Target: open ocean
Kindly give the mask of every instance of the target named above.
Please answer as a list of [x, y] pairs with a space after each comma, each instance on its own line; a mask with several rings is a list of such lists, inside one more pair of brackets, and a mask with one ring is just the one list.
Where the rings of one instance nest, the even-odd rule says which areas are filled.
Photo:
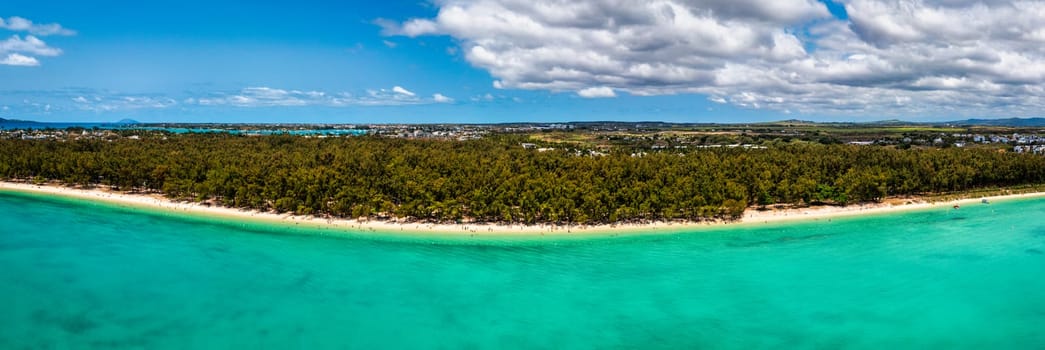
[[576, 238], [440, 238], [343, 233], [242, 222], [221, 223], [207, 219], [70, 199], [0, 191], [0, 348], [299, 349], [351, 348], [464, 349], [648, 349], [665, 348], [1042, 349], [1045, 342], [1045, 199], [1022, 199], [894, 214], [783, 224], [727, 226], [691, 232]]

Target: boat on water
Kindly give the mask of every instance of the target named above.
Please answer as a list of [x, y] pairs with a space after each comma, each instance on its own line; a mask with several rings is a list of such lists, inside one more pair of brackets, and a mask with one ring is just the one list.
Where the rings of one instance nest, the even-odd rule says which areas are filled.
[[981, 203], [984, 204], [990, 204], [990, 201], [988, 199], [984, 198], [982, 200], [981, 198]]

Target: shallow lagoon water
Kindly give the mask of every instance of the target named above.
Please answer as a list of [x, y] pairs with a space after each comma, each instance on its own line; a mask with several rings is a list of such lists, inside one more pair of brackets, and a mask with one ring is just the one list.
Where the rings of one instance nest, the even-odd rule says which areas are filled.
[[715, 227], [698, 231], [575, 238], [433, 237], [340, 233], [267, 224], [225, 223], [70, 199], [0, 192], [0, 348], [581, 348], [1044, 348], [1045, 340], [1045, 199], [1027, 199], [894, 214], [796, 223]]

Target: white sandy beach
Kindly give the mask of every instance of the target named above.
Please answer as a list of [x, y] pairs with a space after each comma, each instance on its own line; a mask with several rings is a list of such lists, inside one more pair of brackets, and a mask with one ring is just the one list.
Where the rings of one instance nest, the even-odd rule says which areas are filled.
[[852, 205], [843, 207], [833, 206], [760, 210], [749, 208], [740, 222], [662, 222], [603, 225], [513, 225], [481, 223], [449, 224], [341, 219], [262, 212], [185, 202], [176, 202], [157, 194], [136, 194], [106, 190], [101, 187], [93, 189], [83, 189], [50, 184], [43, 185], [9, 182], [0, 182], [0, 190], [19, 191], [101, 201], [122, 205], [153, 208], [175, 212], [215, 217], [233, 218], [335, 229], [344, 229], [374, 232], [395, 232], [455, 234], [469, 235], [492, 234], [552, 235], [650, 231], [671, 231], [723, 225], [754, 224], [793, 221], [827, 220], [838, 217], [886, 213], [921, 209], [938, 208], [952, 210], [954, 205], [979, 205], [984, 198], [992, 202], [1006, 199], [1038, 197], [1045, 196], [1045, 192], [1039, 192], [987, 197], [979, 197], [943, 202], [929, 202], [916, 198], [892, 198], [880, 203]]

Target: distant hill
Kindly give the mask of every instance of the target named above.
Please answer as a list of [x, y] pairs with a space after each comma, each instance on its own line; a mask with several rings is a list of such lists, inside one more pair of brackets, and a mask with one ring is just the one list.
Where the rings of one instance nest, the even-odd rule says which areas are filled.
[[769, 122], [765, 124], [776, 124], [781, 125], [785, 124], [792, 125], [806, 125], [817, 124], [817, 122], [805, 120], [795, 119], [790, 119], [786, 120], [783, 120], [775, 122]]
[[888, 120], [884, 120], [880, 121], [872, 122], [869, 124], [884, 125], [905, 125], [914, 124], [914, 123], [897, 119], [892, 119]]
[[138, 124], [142, 124], [139, 121], [131, 119], [122, 119], [118, 121], [110, 123], [100, 122], [41, 122], [28, 120], [10, 119], [0, 118], [0, 124], [8, 123], [21, 124], [79, 124], [102, 125], [108, 124], [111, 125], [119, 125]]
[[1045, 127], [1045, 118], [1007, 118], [1005, 119], [972, 119], [949, 122], [947, 124], [981, 126], [1001, 126], [1024, 127]]
[[104, 128], [109, 127], [121, 127], [127, 125], [138, 124], [138, 122], [133, 120], [127, 119], [114, 123], [82, 122], [42, 122], [26, 120], [8, 119], [0, 118], [0, 129], [45, 129], [49, 128], [56, 129], [63, 129], [71, 127], [89, 128], [98, 127]]
[[12, 119], [8, 119], [0, 118], [0, 128], [5, 129], [29, 129], [42, 128], [44, 124], [39, 122], [23, 120]]
[[14, 123], [25, 124], [40, 123], [38, 122], [25, 120], [11, 119], [0, 118], [0, 123]]

